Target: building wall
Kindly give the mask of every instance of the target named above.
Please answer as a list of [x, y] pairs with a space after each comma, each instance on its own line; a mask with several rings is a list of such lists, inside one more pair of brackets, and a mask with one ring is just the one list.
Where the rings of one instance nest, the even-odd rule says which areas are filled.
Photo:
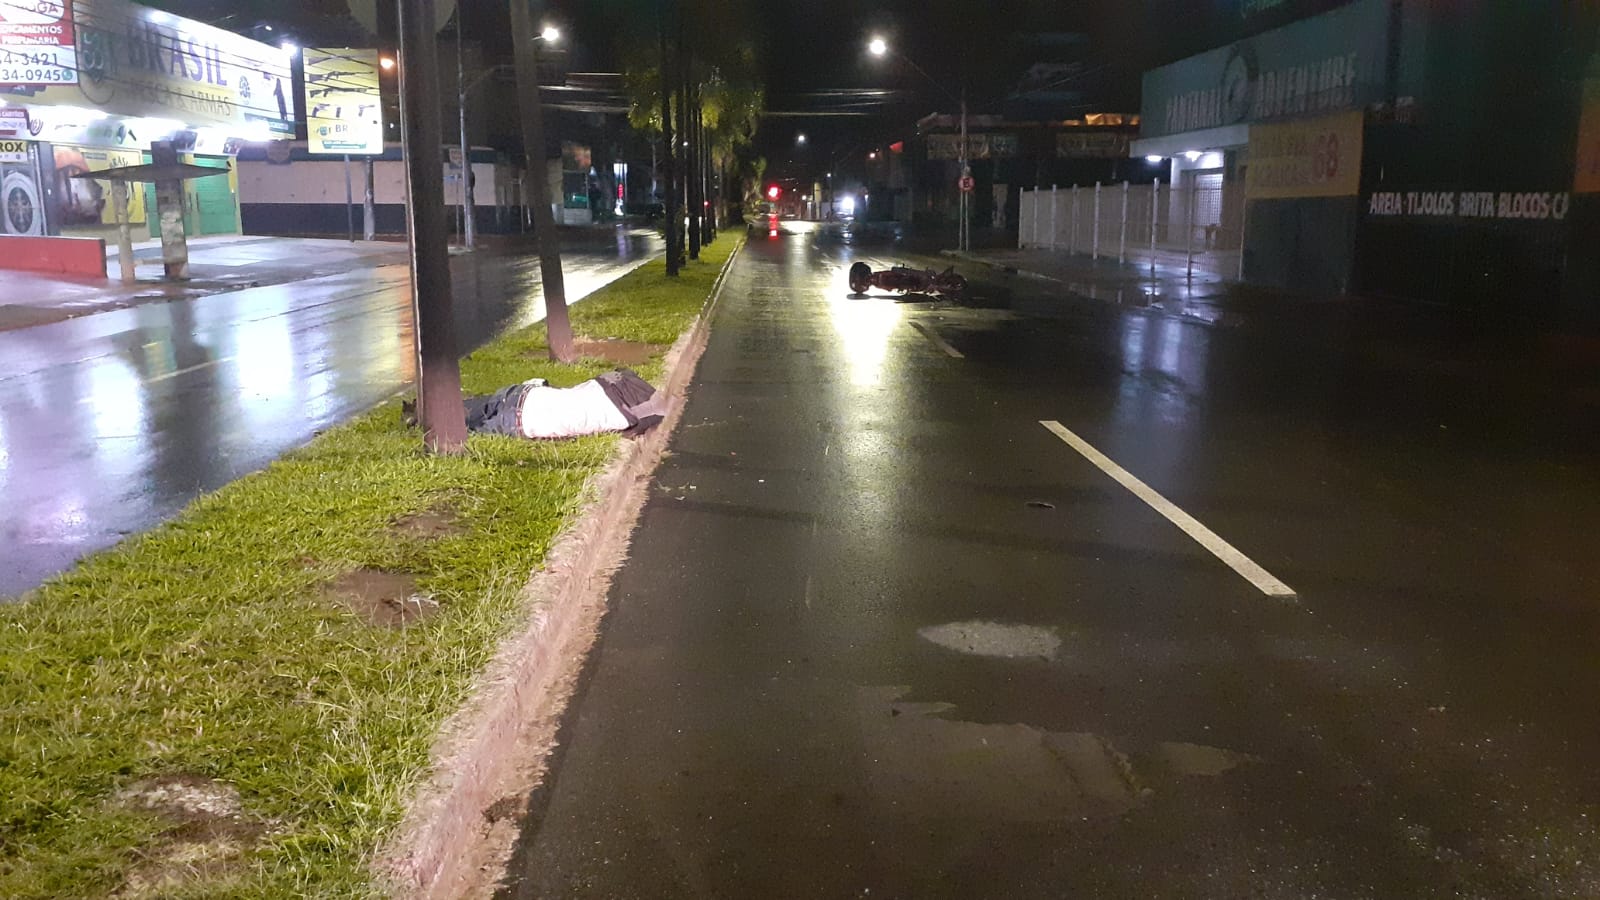
[[1596, 276], [1572, 249], [1600, 240], [1591, 217], [1574, 213], [1573, 191], [1585, 69], [1594, 57], [1597, 16], [1594, 9], [1550, 0], [1527, 0], [1514, 5], [1481, 0], [1441, 4], [1412, 0], [1396, 37], [1400, 59], [1396, 106], [1369, 116], [1356, 285], [1364, 292], [1416, 298], [1504, 317], [1558, 325], [1595, 318]]
[[[346, 198], [346, 167], [343, 158], [331, 157], [307, 158], [297, 152], [285, 163], [273, 163], [258, 154], [239, 160], [239, 194], [242, 224], [247, 234], [344, 235], [350, 222]], [[492, 155], [475, 151], [472, 165], [477, 224], [485, 232], [516, 230], [518, 220], [515, 211], [507, 207], [515, 192], [509, 182], [513, 171], [494, 162]], [[401, 235], [406, 232], [405, 207], [406, 198], [405, 165], [397, 153], [373, 160], [376, 231], [383, 235]], [[349, 190], [354, 205], [353, 218], [357, 232], [362, 228], [362, 208], [365, 186], [364, 159], [352, 158], [348, 166]], [[458, 181], [447, 162], [444, 204], [456, 210], [460, 205]]]
[[[1590, 248], [1600, 242], [1600, 6], [1554, 0], [1357, 0], [1314, 19], [1301, 19], [1277, 31], [1255, 34], [1146, 75], [1144, 139], [1164, 147], [1248, 121], [1251, 140], [1235, 157], [1247, 180], [1266, 165], [1258, 129], [1305, 128], [1297, 150], [1277, 139], [1271, 181], [1298, 166], [1311, 173], [1333, 160], [1357, 181], [1250, 191], [1243, 270], [1247, 280], [1298, 288], [1405, 297], [1557, 327], [1600, 325], [1600, 263]], [[1297, 82], [1304, 68], [1308, 87], [1328, 83], [1324, 61], [1336, 61], [1341, 51], [1353, 62], [1342, 67], [1356, 73], [1347, 96], [1306, 91]], [[1293, 73], [1288, 102], [1261, 102], [1267, 70]], [[1225, 88], [1229, 66], [1256, 75]], [[1355, 128], [1327, 124], [1341, 114], [1360, 116]], [[1338, 132], [1332, 157], [1317, 140]], [[1341, 21], [1360, 28], [1328, 28]]]

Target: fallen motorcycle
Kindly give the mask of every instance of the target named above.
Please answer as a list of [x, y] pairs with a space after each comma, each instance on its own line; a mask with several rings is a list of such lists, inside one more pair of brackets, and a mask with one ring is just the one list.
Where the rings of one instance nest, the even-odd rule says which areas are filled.
[[949, 297], [960, 296], [968, 288], [966, 279], [954, 271], [953, 266], [941, 272], [919, 269], [898, 265], [886, 270], [873, 271], [869, 265], [863, 262], [855, 262], [849, 270], [849, 286], [854, 294], [863, 294], [870, 288], [911, 293], [934, 293]]

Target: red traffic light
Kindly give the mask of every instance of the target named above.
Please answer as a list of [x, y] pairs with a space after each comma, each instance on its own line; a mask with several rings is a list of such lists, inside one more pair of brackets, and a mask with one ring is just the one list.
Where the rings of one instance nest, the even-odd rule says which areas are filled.
[[769, 186], [766, 192], [769, 200], [777, 200], [781, 194], [781, 188], [777, 185], [774, 184]]

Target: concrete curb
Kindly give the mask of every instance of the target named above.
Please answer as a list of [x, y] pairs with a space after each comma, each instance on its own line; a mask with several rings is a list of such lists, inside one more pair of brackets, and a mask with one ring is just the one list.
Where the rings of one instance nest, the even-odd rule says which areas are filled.
[[502, 644], [470, 692], [469, 702], [446, 722], [432, 751], [429, 777], [413, 799], [394, 839], [378, 854], [373, 866], [393, 896], [407, 898], [455, 898], [491, 894], [510, 855], [528, 797], [541, 779], [563, 712], [604, 613], [611, 576], [625, 559], [634, 526], [646, 500], [649, 479], [681, 417], [688, 385], [708, 341], [709, 323], [742, 243], [727, 259], [698, 318], [668, 352], [666, 360], [669, 412], [662, 424], [641, 439], [621, 441], [609, 465], [588, 485], [586, 506], [557, 541], [522, 593], [527, 619]]
[[947, 250], [941, 250], [941, 255], [956, 259], [997, 269], [1007, 273], [1035, 280], [1056, 284], [1069, 284], [1067, 280], [986, 259], [975, 254], [961, 251]]

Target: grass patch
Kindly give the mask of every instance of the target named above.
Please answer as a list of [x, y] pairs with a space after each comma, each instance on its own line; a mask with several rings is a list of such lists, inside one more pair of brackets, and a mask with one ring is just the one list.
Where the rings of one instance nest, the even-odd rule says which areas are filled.
[[[0, 605], [0, 897], [17, 898], [99, 897], [138, 882], [184, 838], [171, 819], [116, 800], [119, 791], [152, 778], [230, 785], [260, 836], [222, 865], [190, 866], [197, 875], [161, 887], [161, 897], [362, 897], [376, 893], [366, 864], [401, 816], [404, 802], [426, 772], [431, 741], [518, 616], [516, 594], [582, 501], [585, 482], [605, 465], [615, 448], [615, 435], [552, 443], [474, 435], [465, 455], [442, 459], [421, 454], [419, 433], [402, 428], [396, 400], [313, 440], [262, 471], [195, 501], [176, 520], [88, 560], [16, 603]], [[571, 308], [580, 335], [669, 345], [694, 319], [737, 238], [727, 233], [670, 283], [661, 260], [649, 263]], [[529, 357], [546, 346], [542, 324], [500, 338], [462, 362], [466, 391], [482, 393], [535, 376], [573, 385], [610, 367], [601, 360], [565, 366]], [[413, 627], [380, 627], [328, 598], [328, 585], [362, 568], [407, 573], [441, 608]], [[442, 535], [417, 535], [395, 528], [396, 521], [447, 506], [460, 526]], [[638, 370], [659, 384], [664, 368], [659, 354]]]

